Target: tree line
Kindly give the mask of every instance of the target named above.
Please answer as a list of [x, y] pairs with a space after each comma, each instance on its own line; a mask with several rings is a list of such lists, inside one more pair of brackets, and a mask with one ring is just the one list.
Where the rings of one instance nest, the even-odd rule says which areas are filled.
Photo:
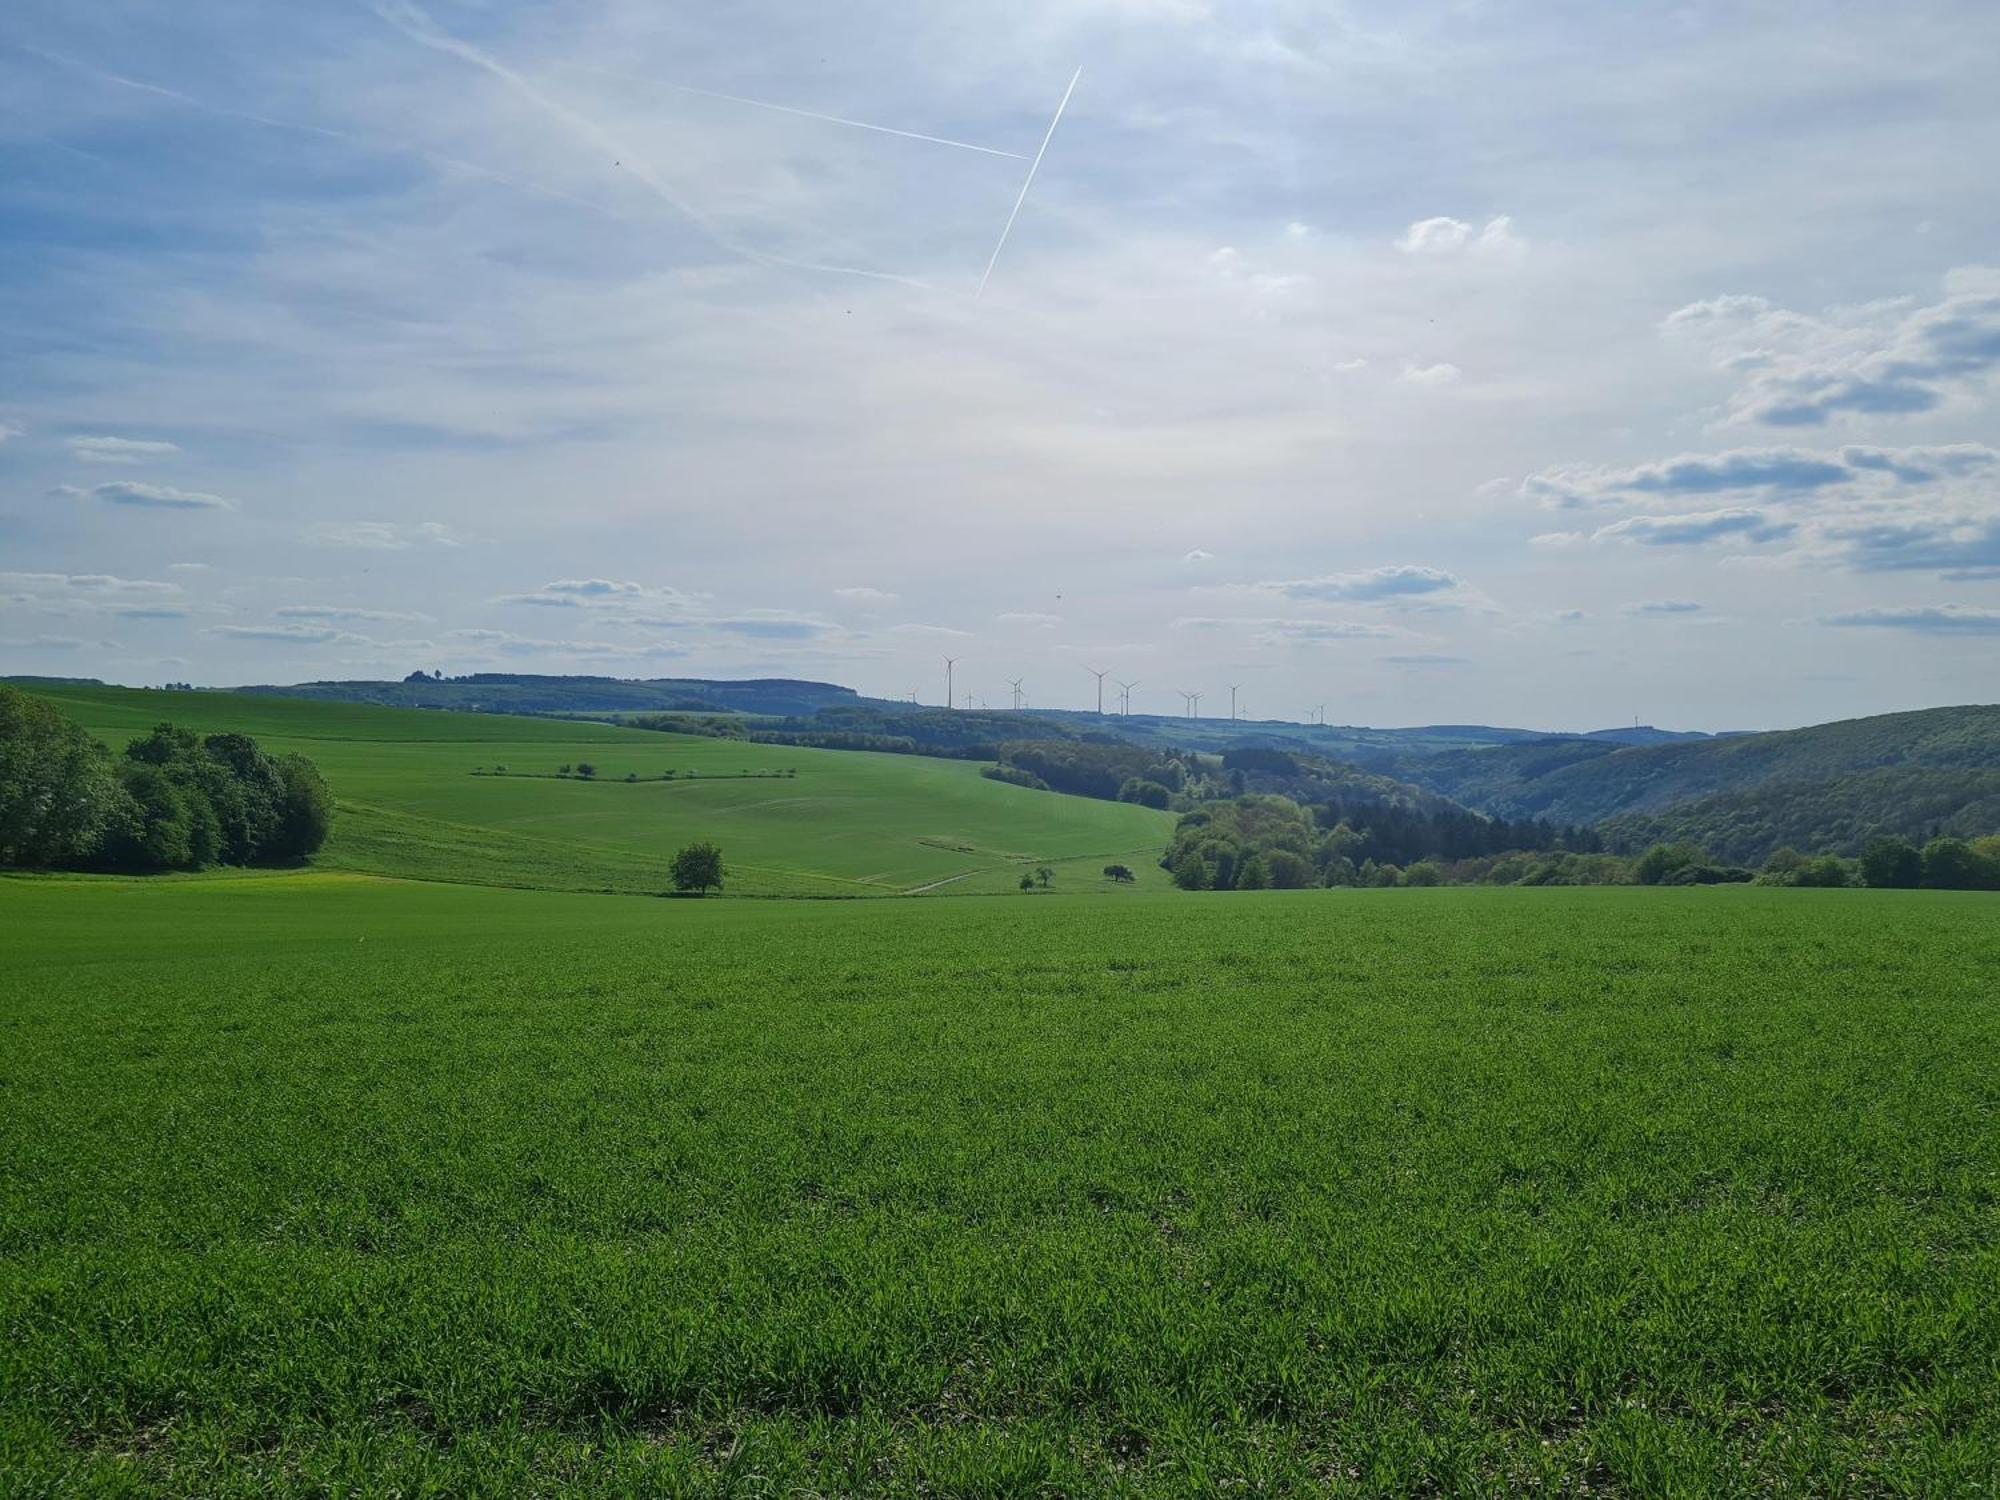
[[1282, 796], [1254, 795], [1198, 805], [1181, 816], [1161, 863], [1182, 890], [1289, 889], [1323, 886], [1415, 886], [1457, 884], [1572, 885], [1591, 884], [1698, 885], [1749, 883], [1777, 886], [2000, 890], [2000, 836], [1977, 839], [1935, 838], [1920, 848], [1898, 837], [1877, 837], [1857, 859], [1780, 849], [1759, 869], [1719, 862], [1697, 844], [1658, 844], [1634, 856], [1604, 852], [1592, 829], [1559, 829], [1538, 821], [1487, 820], [1461, 810], [1435, 811], [1341, 800], [1309, 806]]
[[296, 754], [269, 756], [248, 735], [224, 733], [205, 736], [166, 723], [131, 741], [119, 758], [48, 703], [0, 686], [0, 866], [145, 871], [284, 861], [307, 857], [323, 845], [332, 825], [333, 796], [313, 762]]

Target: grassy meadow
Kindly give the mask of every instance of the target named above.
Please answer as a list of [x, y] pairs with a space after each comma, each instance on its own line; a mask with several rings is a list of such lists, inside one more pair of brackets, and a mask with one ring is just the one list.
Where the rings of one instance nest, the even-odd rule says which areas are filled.
[[1993, 897], [1921, 892], [1477, 889], [843, 902], [678, 902], [302, 874], [209, 880], [0, 880], [0, 1467], [10, 1494], [933, 1495], [1302, 1493], [1990, 1494], [2000, 1478], [1999, 929]]
[[[1100, 869], [1114, 860], [1131, 866], [1143, 887], [1167, 884], [1156, 863], [1171, 831], [1172, 815], [1131, 805], [1040, 793], [985, 779], [976, 763], [920, 757], [776, 747], [570, 721], [383, 708], [217, 693], [172, 693], [102, 686], [35, 688], [116, 751], [163, 719], [205, 732], [226, 729], [249, 733], [269, 750], [302, 753], [317, 762], [339, 799], [334, 835], [315, 867], [435, 880], [533, 888], [654, 893], [668, 887], [667, 866], [676, 847], [698, 838], [714, 839], [725, 851], [730, 894], [877, 897], [921, 890], [1013, 889], [1024, 866], [1060, 865], [1068, 883], [1107, 887]], [[599, 768], [595, 781], [554, 779], [558, 766], [588, 761]], [[507, 766], [507, 776], [472, 774]]]

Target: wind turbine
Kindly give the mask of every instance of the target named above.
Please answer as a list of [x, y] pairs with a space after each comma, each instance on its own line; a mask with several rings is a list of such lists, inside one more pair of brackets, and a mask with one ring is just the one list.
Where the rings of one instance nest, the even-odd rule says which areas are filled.
[[1189, 692], [1183, 691], [1182, 695], [1187, 702], [1190, 715], [1193, 719], [1199, 720], [1199, 703], [1203, 694], [1199, 692]]
[[1103, 670], [1090, 668], [1086, 666], [1085, 671], [1096, 678], [1097, 696], [1097, 704], [1096, 711], [1099, 716], [1103, 716], [1103, 680], [1108, 673], [1108, 669]]
[[1130, 690], [1139, 684], [1137, 680], [1130, 682], [1119, 681], [1117, 684], [1121, 692], [1121, 714], [1129, 717], [1130, 707]]
[[1233, 723], [1237, 718], [1237, 694], [1241, 685], [1237, 684], [1228, 684], [1231, 698], [1230, 718]]
[[1012, 708], [1018, 712], [1022, 706], [1022, 685], [1023, 679], [1009, 679], [1008, 683], [1012, 692]]
[[964, 659], [945, 656], [944, 660], [946, 668], [947, 682], [947, 692], [945, 705], [948, 710], [954, 707], [952, 674], [956, 661]]

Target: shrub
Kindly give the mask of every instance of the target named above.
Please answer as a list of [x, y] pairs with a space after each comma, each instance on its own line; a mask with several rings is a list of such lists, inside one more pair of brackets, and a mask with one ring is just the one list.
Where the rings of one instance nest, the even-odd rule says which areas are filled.
[[1656, 844], [1641, 856], [1633, 868], [1633, 879], [1637, 884], [1652, 885], [1670, 883], [1669, 878], [1682, 869], [1702, 863], [1703, 857], [1700, 850], [1691, 845], [1683, 844], [1674, 845]]
[[1922, 853], [1903, 839], [1884, 835], [1871, 841], [1860, 858], [1860, 872], [1864, 885], [1879, 888], [1915, 888], [1923, 883], [1924, 861]]
[[1033, 773], [1012, 765], [997, 764], [984, 767], [980, 773], [983, 777], [1008, 784], [1036, 790], [1050, 790], [1047, 782]]
[[1922, 884], [1925, 888], [1972, 890], [2000, 889], [2000, 861], [1989, 857], [1965, 841], [1957, 838], [1938, 838], [1925, 845], [1922, 856]]

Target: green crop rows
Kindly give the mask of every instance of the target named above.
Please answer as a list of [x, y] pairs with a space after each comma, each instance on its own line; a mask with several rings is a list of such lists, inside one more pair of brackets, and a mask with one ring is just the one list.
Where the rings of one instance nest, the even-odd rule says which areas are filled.
[[1909, 892], [1460, 890], [837, 902], [677, 902], [309, 875], [201, 880], [0, 881], [0, 1465], [6, 1494], [829, 1494], [1596, 1493], [1991, 1494], [2000, 1479], [2000, 924], [1992, 897]]

